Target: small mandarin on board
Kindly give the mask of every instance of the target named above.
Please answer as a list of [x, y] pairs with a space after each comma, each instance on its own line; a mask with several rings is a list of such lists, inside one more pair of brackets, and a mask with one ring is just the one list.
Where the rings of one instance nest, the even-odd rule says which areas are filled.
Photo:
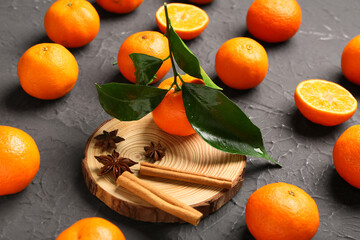
[[[181, 39], [185, 40], [189, 40], [198, 37], [204, 30], [208, 26], [209, 18], [206, 12], [200, 8], [190, 4], [176, 3], [171, 3], [167, 5], [168, 13], [174, 31], [178, 34]], [[164, 6], [161, 6], [156, 13], [156, 18], [157, 24], [161, 32], [165, 34], [166, 32], [166, 17], [165, 13]]]
[[[134, 83], [136, 82], [135, 67], [129, 55], [133, 53], [140, 53], [145, 54], [162, 59], [166, 58], [170, 55], [169, 51], [167, 38], [162, 34], [158, 32], [154, 31], [144, 31], [142, 32], [134, 33], [125, 40], [122, 44], [119, 50], [118, 55], [118, 66], [120, 71], [125, 78], [130, 81]], [[153, 84], [164, 77], [171, 68], [171, 60], [167, 59], [162, 65], [156, 74], [157, 78], [153, 80]]]
[[[191, 135], [195, 133], [195, 131], [192, 127], [187, 118], [183, 101], [182, 96], [182, 91], [175, 91], [175, 87], [171, 88], [162, 101], [152, 112], [153, 119], [156, 125], [164, 131], [170, 134], [181, 136], [186, 136]], [[183, 75], [182, 77], [185, 83], [186, 82], [198, 84], [205, 84], [202, 80], [194, 78], [188, 75]], [[158, 87], [164, 89], [169, 89], [174, 80], [172, 77], [163, 81]], [[177, 79], [178, 84], [181, 85], [182, 83]]]
[[92, 4], [85, 0], [58, 0], [53, 3], [45, 14], [44, 23], [45, 29], [48, 36], [51, 40], [68, 48], [74, 48], [81, 47], [91, 42], [96, 36], [100, 28], [100, 18], [96, 10], [92, 5]]
[[0, 196], [2, 195], [15, 194], [25, 189], [30, 183], [36, 175], [39, 169], [40, 163], [40, 154], [37, 146], [32, 137], [22, 130], [8, 126], [0, 126]]
[[128, 13], [133, 11], [137, 8], [142, 4], [143, 0], [96, 0], [97, 4], [98, 4], [104, 9], [107, 11], [120, 14]]
[[246, 223], [251, 234], [258, 240], [268, 240], [272, 239], [281, 240], [310, 240], [317, 232], [319, 224], [319, 212], [315, 201], [304, 191], [298, 187], [290, 184], [280, 182], [266, 185], [256, 190], [249, 198], [246, 205], [245, 214]]
[[346, 78], [350, 81], [358, 85], [360, 85], [360, 35], [354, 37], [346, 46], [343, 51], [341, 59], [341, 65], [342, 71]]
[[296, 0], [255, 0], [252, 4], [248, 10], [246, 19], [247, 27], [250, 33], [258, 39], [267, 42], [282, 42], [287, 40], [294, 36], [300, 27], [302, 18], [302, 12], [300, 7]]
[[360, 125], [354, 125], [349, 128], [343, 132], [341, 136], [337, 140], [333, 149], [333, 160], [336, 170], [341, 177], [351, 185], [359, 189], [360, 189], [360, 160], [359, 156], [360, 150]]
[[25, 92], [34, 97], [45, 100], [56, 99], [66, 95], [74, 86], [77, 80], [79, 71], [77, 62], [74, 56], [66, 48], [59, 44], [53, 43], [45, 43], [41, 44], [38, 44], [28, 49], [21, 57], [18, 63], [17, 70], [20, 83]]
[[66, 229], [58, 236], [56, 240], [78, 240], [82, 239], [91, 240], [125, 240], [124, 236], [120, 229], [112, 223], [102, 218], [96, 217], [89, 218], [85, 218], [78, 221], [68, 228]]
[[261, 44], [250, 38], [242, 37], [234, 38], [227, 41], [220, 47], [216, 55], [215, 64], [216, 71], [220, 79], [227, 85], [232, 88], [239, 89], [249, 89], [255, 87], [261, 83], [267, 74], [268, 68], [268, 59], [266, 51]]
[[335, 83], [319, 79], [312, 79], [300, 82], [296, 88], [294, 96], [296, 105], [301, 113], [309, 120], [315, 123], [326, 126], [334, 126], [343, 123], [352, 117], [357, 108], [357, 100], [353, 97], [351, 93], [341, 86]]

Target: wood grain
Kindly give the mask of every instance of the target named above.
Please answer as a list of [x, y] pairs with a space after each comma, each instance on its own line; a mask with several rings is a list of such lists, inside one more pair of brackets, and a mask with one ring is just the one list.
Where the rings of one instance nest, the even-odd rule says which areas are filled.
[[202, 212], [206, 216], [214, 212], [220, 208], [236, 194], [242, 185], [246, 163], [246, 156], [225, 153], [214, 148], [209, 145], [196, 134], [186, 137], [181, 137], [167, 134], [157, 127], [150, 114], [140, 120], [128, 122], [122, 122], [116, 119], [112, 119], [103, 123], [92, 135], [87, 142], [85, 150], [85, 156], [82, 162], [82, 169], [86, 184], [92, 194], [96, 196], [108, 206], [117, 212], [124, 216], [137, 220], [153, 222], [182, 222], [181, 220], [150, 205], [141, 199], [121, 187], [116, 186], [115, 180], [111, 174], [103, 176], [98, 176], [97, 174], [103, 165], [93, 157], [105, 154], [110, 154], [110, 152], [101, 152], [101, 148], [95, 146], [96, 140], [93, 138], [104, 131], [102, 130], [111, 131], [119, 128], [118, 136], [125, 138], [125, 141], [119, 143], [116, 150], [120, 153], [120, 156], [129, 158], [137, 162], [148, 161], [144, 155], [144, 146], [149, 145], [150, 141], [159, 142], [167, 148], [165, 157], [160, 161], [154, 163], [156, 164], [187, 171], [191, 171], [203, 174], [233, 179], [235, 185], [230, 189], [223, 189], [195, 184], [157, 178], [138, 176], [139, 164], [135, 165], [131, 168], [136, 175], [143, 180], [159, 188], [170, 195]]

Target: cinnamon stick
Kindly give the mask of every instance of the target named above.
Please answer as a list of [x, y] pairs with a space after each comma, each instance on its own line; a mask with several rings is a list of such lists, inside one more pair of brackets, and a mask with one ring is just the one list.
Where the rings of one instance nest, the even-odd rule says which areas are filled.
[[202, 213], [171, 196], [167, 194], [159, 189], [145, 182], [138, 178], [134, 175], [129, 172], [125, 171], [119, 176], [117, 180], [117, 184], [123, 187], [152, 205], [183, 220], [192, 224], [196, 226], [200, 221], [203, 215]]
[[200, 184], [227, 189], [231, 189], [233, 185], [233, 181], [229, 179], [200, 174], [176, 169], [162, 166], [149, 163], [145, 162], [141, 162], [140, 167], [140, 174], [143, 175], [162, 178], [175, 180], [187, 182]]

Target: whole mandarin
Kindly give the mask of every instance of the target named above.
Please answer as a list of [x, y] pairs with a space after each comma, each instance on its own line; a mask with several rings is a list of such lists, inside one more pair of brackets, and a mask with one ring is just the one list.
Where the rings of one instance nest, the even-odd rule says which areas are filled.
[[342, 71], [346, 78], [350, 81], [358, 85], [360, 85], [360, 35], [354, 37], [346, 46], [343, 51], [341, 59], [341, 65]]
[[229, 87], [237, 89], [248, 89], [253, 88], [260, 84], [264, 79], [268, 70], [268, 59], [266, 51], [261, 44], [250, 38], [242, 37], [234, 38], [227, 41], [220, 47], [216, 55], [215, 62], [215, 69], [220, 79]]
[[334, 146], [333, 151], [333, 160], [336, 170], [341, 177], [351, 185], [359, 189], [360, 189], [360, 161], [359, 157], [360, 149], [360, 125], [354, 125], [345, 130], [337, 140]]
[[309, 240], [316, 234], [319, 224], [319, 212], [315, 202], [306, 192], [294, 185], [280, 182], [265, 185], [252, 193], [247, 202], [245, 212], [246, 223], [251, 234], [258, 240], [267, 240], [271, 239], [284, 240], [290, 240], [294, 239], [301, 240]]
[[68, 228], [63, 231], [57, 238], [56, 240], [77, 240], [81, 239], [92, 240], [125, 240], [124, 236], [120, 229], [112, 223], [102, 218], [96, 217], [89, 218], [85, 218], [78, 221]]
[[39, 169], [40, 163], [40, 154], [37, 146], [33, 138], [28, 134], [20, 129], [8, 126], [0, 126], [0, 195], [14, 194], [23, 190], [29, 185], [36, 175]]
[[45, 43], [41, 44], [38, 44], [28, 49], [20, 58], [17, 66], [17, 70], [20, 83], [25, 92], [34, 97], [45, 100], [57, 99], [67, 94], [74, 86], [77, 80], [79, 71], [77, 62], [74, 56], [66, 48], [59, 44], [53, 43]]
[[104, 9], [107, 11], [120, 14], [129, 13], [133, 11], [137, 8], [142, 4], [143, 0], [96, 0], [97, 4], [98, 4]]
[[45, 29], [48, 36], [51, 40], [68, 48], [74, 48], [81, 47], [91, 42], [95, 38], [99, 31], [100, 27], [100, 18], [96, 10], [92, 5], [92, 4], [85, 0], [58, 0], [53, 3], [45, 14], [44, 23]]
[[300, 6], [296, 0], [255, 0], [251, 5], [247, 13], [247, 17], [246, 21], [249, 32], [258, 39], [267, 42], [282, 42], [287, 40], [294, 36], [300, 27], [302, 18], [302, 12]]

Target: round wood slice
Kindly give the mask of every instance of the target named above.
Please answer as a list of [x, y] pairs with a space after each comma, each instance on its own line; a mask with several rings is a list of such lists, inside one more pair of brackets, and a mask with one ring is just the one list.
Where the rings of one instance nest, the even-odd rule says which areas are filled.
[[223, 189], [196, 184], [158, 178], [147, 177], [139, 175], [139, 163], [131, 167], [135, 175], [159, 188], [170, 195], [202, 212], [206, 216], [214, 212], [220, 208], [236, 194], [242, 185], [246, 163], [246, 158], [242, 155], [236, 155], [222, 152], [208, 145], [201, 137], [196, 134], [186, 137], [181, 137], [167, 134], [157, 127], [153, 120], [150, 114], [138, 121], [124, 122], [114, 119], [105, 122], [95, 131], [86, 144], [85, 157], [82, 162], [82, 169], [87, 186], [92, 194], [96, 196], [108, 206], [117, 212], [124, 216], [137, 220], [153, 222], [182, 222], [182, 220], [154, 207], [128, 191], [122, 187], [116, 186], [115, 180], [111, 174], [98, 176], [98, 173], [103, 165], [96, 160], [94, 156], [109, 154], [112, 152], [102, 152], [100, 147], [96, 147], [94, 137], [100, 134], [105, 130], [109, 132], [119, 128], [118, 135], [126, 139], [118, 144], [116, 149], [122, 157], [129, 158], [137, 162], [146, 161], [151, 162], [144, 155], [144, 146], [150, 145], [150, 141], [159, 142], [166, 148], [166, 156], [160, 161], [154, 163], [165, 166], [193, 172], [231, 179], [235, 182], [232, 189]]

